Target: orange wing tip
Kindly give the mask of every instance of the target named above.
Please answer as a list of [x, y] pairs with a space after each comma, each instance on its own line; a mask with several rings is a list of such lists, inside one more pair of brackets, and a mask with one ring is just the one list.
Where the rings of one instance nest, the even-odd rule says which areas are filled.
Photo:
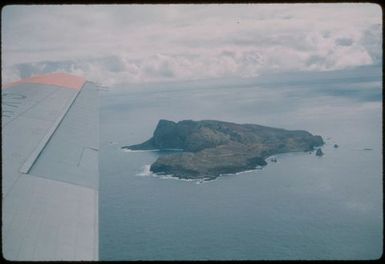
[[83, 86], [86, 81], [85, 78], [65, 73], [53, 73], [51, 74], [35, 76], [17, 81], [6, 84], [1, 87], [4, 88], [8, 88], [19, 84], [26, 83], [32, 83], [59, 86], [74, 89], [79, 89]]

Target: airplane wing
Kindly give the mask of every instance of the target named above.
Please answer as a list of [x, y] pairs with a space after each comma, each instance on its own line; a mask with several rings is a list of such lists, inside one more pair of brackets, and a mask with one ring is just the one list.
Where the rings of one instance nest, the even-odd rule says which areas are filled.
[[2, 86], [2, 229], [2, 244], [3, 256], [9, 260], [98, 260], [98, 189], [99, 107], [98, 86], [79, 77], [61, 73], [56, 73], [29, 78]]

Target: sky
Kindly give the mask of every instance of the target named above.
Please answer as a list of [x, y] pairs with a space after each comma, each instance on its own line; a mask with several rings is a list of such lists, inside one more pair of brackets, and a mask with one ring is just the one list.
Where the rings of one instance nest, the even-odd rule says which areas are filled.
[[382, 57], [382, 11], [379, 5], [368, 3], [336, 4], [229, 4], [139, 5], [12, 5], [2, 8], [2, 78], [4, 82], [15, 80], [35, 74], [62, 71], [85, 76], [89, 80], [108, 85], [119, 83], [136, 83], [158, 81], [171, 81], [231, 77], [248, 78], [271, 72], [304, 71], [329, 71], [364, 65], [380, 64]]

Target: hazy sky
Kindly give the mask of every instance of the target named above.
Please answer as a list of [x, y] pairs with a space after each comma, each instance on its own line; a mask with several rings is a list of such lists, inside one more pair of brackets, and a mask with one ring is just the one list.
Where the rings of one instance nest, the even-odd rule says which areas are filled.
[[[314, 71], [339, 69], [354, 66], [380, 63], [382, 55], [382, 12], [380, 6], [373, 4], [251, 4], [226, 5], [222, 4], [204, 5], [185, 5], [32, 5], [6, 6], [2, 11], [2, 48], [3, 76], [5, 80], [18, 79], [21, 70], [13, 66], [20, 63], [33, 62], [34, 71], [51, 71], [61, 70], [60, 65], [66, 65], [65, 71], [86, 75], [89, 79], [110, 84], [116, 82], [134, 82], [212, 78], [225, 76], [248, 77], [271, 71], [309, 70]], [[48, 66], [38, 61], [54, 61], [65, 63]]]

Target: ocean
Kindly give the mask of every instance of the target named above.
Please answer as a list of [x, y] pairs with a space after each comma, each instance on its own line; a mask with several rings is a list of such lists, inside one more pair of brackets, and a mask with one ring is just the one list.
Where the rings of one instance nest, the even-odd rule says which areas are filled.
[[[99, 254], [101, 260], [351, 260], [378, 259], [382, 254], [383, 223], [382, 146], [382, 68], [371, 66], [339, 71], [319, 73], [294, 73], [265, 75], [257, 78], [241, 79], [234, 78], [162, 83], [122, 84], [101, 93], [100, 129]], [[178, 121], [186, 119], [199, 120], [210, 119], [241, 123], [250, 123], [281, 128], [306, 130], [315, 135], [321, 135], [326, 143], [322, 148], [325, 155], [320, 157], [307, 153], [291, 153], [276, 155], [277, 163], [269, 162], [264, 168], [233, 175], [225, 175], [209, 182], [177, 180], [171, 177], [161, 177], [149, 173], [149, 165], [165, 152], [154, 151], [128, 152], [121, 149], [122, 146], [141, 143], [151, 137], [159, 119]]]

